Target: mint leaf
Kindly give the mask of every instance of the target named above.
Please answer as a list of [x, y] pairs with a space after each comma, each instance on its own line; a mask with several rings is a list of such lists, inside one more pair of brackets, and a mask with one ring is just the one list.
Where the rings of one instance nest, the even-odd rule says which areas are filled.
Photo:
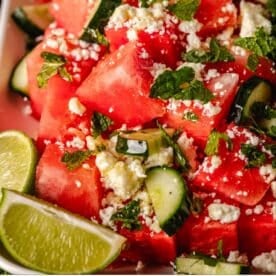
[[186, 53], [182, 54], [183, 59], [189, 62], [200, 63], [208, 63], [206, 62], [214, 63], [218, 62], [223, 61], [223, 62], [234, 61], [235, 59], [225, 46], [220, 45], [217, 39], [213, 38], [212, 37], [210, 44], [210, 48], [209, 52], [206, 52], [198, 50], [192, 50]]
[[184, 113], [183, 119], [194, 122], [198, 121], [199, 118], [198, 117], [195, 113], [191, 111], [188, 111]]
[[183, 67], [176, 71], [165, 71], [163, 74], [159, 75], [155, 82], [151, 88], [150, 97], [155, 98], [159, 98], [167, 100], [168, 99], [173, 98], [177, 100], [198, 100], [204, 103], [210, 102], [209, 101], [214, 98], [213, 94], [206, 88], [205, 88], [203, 83], [199, 81], [194, 79], [195, 75], [194, 70], [190, 67]]
[[252, 71], [256, 71], [257, 68], [259, 64], [259, 58], [256, 54], [253, 54], [249, 55], [247, 62], [247, 68]]
[[234, 44], [241, 47], [251, 51], [256, 55], [260, 57], [266, 57], [270, 58], [274, 60], [276, 59], [276, 39], [265, 31], [263, 27], [262, 28], [258, 28], [253, 37], [249, 37], [239, 38], [235, 40]]
[[98, 112], [94, 112], [94, 113], [92, 117], [92, 121], [93, 125], [92, 130], [93, 128], [93, 134], [94, 138], [96, 138], [100, 135], [105, 131], [108, 130], [109, 126], [110, 126], [114, 123], [111, 119], [104, 115]]
[[122, 227], [126, 228], [130, 230], [134, 230], [139, 229], [141, 228], [141, 224], [138, 219], [138, 217], [140, 213], [140, 201], [138, 200], [134, 200], [132, 201], [112, 215], [111, 220], [113, 220], [115, 222], [120, 222], [122, 223]]
[[73, 170], [81, 166], [83, 162], [84, 162], [92, 155], [92, 151], [86, 150], [88, 151], [80, 151], [70, 152], [66, 151], [62, 157], [61, 160], [66, 166], [69, 170]]
[[182, 20], [191, 21], [193, 18], [200, 4], [200, 0], [177, 0], [176, 3], [170, 6], [169, 5], [169, 10], [177, 17]]
[[232, 142], [228, 135], [226, 133], [222, 133], [214, 130], [215, 131], [212, 131], [208, 138], [208, 140], [205, 149], [205, 154], [209, 156], [218, 154], [219, 150], [219, 144], [221, 139], [227, 142], [228, 148], [231, 149], [232, 147]]
[[202, 82], [197, 80], [193, 80], [188, 86], [187, 88], [183, 89], [172, 97], [178, 100], [198, 100], [204, 103], [204, 104], [207, 103], [214, 98], [214, 96], [211, 91], [206, 88]]
[[68, 72], [65, 66], [66, 64], [66, 60], [63, 56], [48, 52], [43, 52], [42, 51], [41, 56], [43, 58], [44, 62], [40, 71], [37, 76], [37, 79], [38, 87], [41, 88], [45, 87], [49, 79], [54, 76], [58, 74], [62, 78], [67, 81], [70, 82], [72, 81], [72, 77]]
[[167, 133], [161, 125], [157, 121], [157, 124], [161, 132], [164, 139], [169, 146], [173, 148], [174, 153], [176, 160], [178, 164], [184, 171], [189, 171], [187, 170], [191, 167], [190, 166], [187, 159], [179, 146]]
[[90, 43], [97, 43], [108, 47], [109, 43], [105, 36], [97, 29], [90, 28], [86, 28], [81, 38], [83, 40]]
[[173, 97], [173, 95], [181, 91], [182, 90], [181, 86], [182, 84], [191, 82], [194, 78], [195, 74], [194, 70], [190, 67], [184, 67], [176, 71], [170, 71], [168, 70], [159, 75], [152, 87], [150, 93], [150, 97], [155, 98], [168, 99]]
[[247, 160], [247, 167], [250, 168], [255, 167], [259, 167], [263, 165], [266, 161], [266, 158], [265, 153], [264, 153], [257, 148], [257, 147], [250, 144], [242, 144], [241, 147], [241, 152], [246, 156]]

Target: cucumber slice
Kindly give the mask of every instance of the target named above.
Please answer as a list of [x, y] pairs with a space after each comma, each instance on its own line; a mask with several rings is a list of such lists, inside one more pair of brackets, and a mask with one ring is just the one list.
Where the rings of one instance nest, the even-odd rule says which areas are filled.
[[271, 85], [267, 81], [262, 79], [258, 77], [253, 77], [245, 82], [240, 88], [234, 101], [230, 115], [230, 119], [234, 121], [234, 122], [238, 124], [242, 124], [246, 123], [251, 120], [252, 115], [251, 108], [255, 102], [259, 102], [268, 103], [272, 101], [273, 93], [273, 89]]
[[265, 103], [261, 102], [255, 102], [252, 107], [251, 110], [252, 114], [254, 114], [255, 125], [259, 128], [266, 132], [266, 134], [272, 137], [276, 137], [276, 108], [275, 103], [272, 103], [271, 106]]
[[40, 5], [32, 5], [22, 6], [15, 9], [11, 16], [16, 24], [18, 25], [20, 29], [32, 37], [36, 37], [40, 35], [43, 35], [44, 31], [49, 25], [53, 20], [53, 19], [49, 12], [49, 5], [47, 4], [42, 4]]
[[184, 274], [207, 275], [227, 275], [248, 274], [249, 272], [249, 267], [241, 264], [233, 263], [228, 263], [224, 262], [208, 257], [207, 256], [203, 258], [198, 257], [191, 256], [193, 257], [177, 257], [175, 264], [176, 273], [180, 274]]
[[[146, 157], [153, 154], [158, 153], [162, 147], [166, 147], [168, 146], [166, 142], [163, 137], [162, 132], [158, 129], [147, 129], [135, 132], [127, 133], [122, 133], [124, 132], [119, 133], [117, 142], [116, 147], [116, 151], [123, 154], [141, 156]], [[166, 129], [166, 131], [171, 137], [175, 131], [174, 129]]]
[[92, 41], [91, 40], [91, 34], [88, 29], [98, 30], [102, 35], [104, 32], [104, 28], [107, 23], [109, 18], [112, 14], [116, 7], [120, 5], [122, 1], [120, 0], [94, 0], [93, 7], [84, 26], [84, 29], [82, 34], [80, 35], [80, 39], [90, 42], [94, 42]]
[[27, 65], [26, 60], [28, 55], [25, 55], [15, 66], [10, 79], [9, 85], [12, 90], [19, 93], [23, 96], [29, 96], [28, 87], [28, 80]]
[[148, 154], [148, 145], [146, 141], [140, 140], [125, 139], [119, 135], [117, 140], [116, 147], [116, 151], [119, 153], [125, 154], [127, 155], [142, 156], [146, 157]]
[[186, 201], [187, 195], [187, 191], [186, 184], [182, 176], [179, 172], [174, 169], [167, 167], [157, 167], [150, 169], [147, 173], [147, 177], [145, 182], [146, 188], [149, 194], [151, 200], [159, 223], [161, 228], [169, 235], [175, 234], [178, 228], [182, 225], [184, 220], [189, 214], [188, 206]]

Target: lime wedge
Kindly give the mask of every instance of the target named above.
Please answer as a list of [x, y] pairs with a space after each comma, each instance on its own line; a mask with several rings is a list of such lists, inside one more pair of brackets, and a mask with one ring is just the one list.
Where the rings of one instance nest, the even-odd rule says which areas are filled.
[[30, 190], [32, 186], [34, 178], [35, 172], [35, 168], [37, 160], [37, 152], [32, 139], [27, 136], [23, 133], [19, 131], [13, 130], [2, 132], [0, 134], [0, 188], [7, 188], [19, 191], [25, 192]]
[[92, 273], [103, 269], [113, 261], [119, 254], [124, 244], [126, 239], [118, 234], [104, 227], [40, 200], [30, 196], [21, 194], [17, 192], [3, 189], [3, 199], [0, 208], [0, 235], [3, 245], [12, 257], [21, 264], [37, 271], [54, 274], [75, 274]]

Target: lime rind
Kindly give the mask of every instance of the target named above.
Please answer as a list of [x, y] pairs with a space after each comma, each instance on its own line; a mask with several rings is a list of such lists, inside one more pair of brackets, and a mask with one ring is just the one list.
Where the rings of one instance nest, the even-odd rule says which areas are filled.
[[[6, 249], [13, 258], [21, 264], [37, 271], [54, 274], [81, 274], [94, 273], [103, 269], [108, 266], [111, 262], [117, 258], [123, 248], [126, 239], [118, 234], [104, 227], [89, 221], [81, 217], [72, 214], [62, 209], [32, 197], [25, 195], [24, 196], [14, 191], [3, 189], [3, 199], [0, 208], [0, 237]], [[73, 235], [76, 231], [80, 240], [80, 246], [82, 243], [82, 236], [86, 236], [90, 234], [98, 237], [98, 248], [93, 248], [96, 250], [103, 250], [102, 254], [106, 257], [97, 263], [92, 259], [84, 266], [78, 267], [68, 270], [59, 268], [62, 267], [66, 267], [66, 263], [70, 260], [66, 256], [72, 256], [71, 252], [65, 252], [63, 256], [54, 256], [58, 260], [66, 257], [66, 260], [57, 270], [50, 267], [42, 267], [29, 261], [31, 254], [40, 254], [48, 257], [57, 252], [49, 252], [49, 248], [55, 244], [48, 240], [47, 237], [53, 228], [50, 224], [48, 227], [49, 231], [43, 234], [42, 229], [46, 229], [49, 222], [49, 217], [57, 222], [61, 230], [66, 228], [75, 229], [79, 231], [72, 230]], [[34, 235], [40, 235], [41, 244], [35, 243], [37, 247], [35, 253], [33, 251], [29, 252], [31, 247], [31, 242], [34, 237], [29, 229], [30, 220], [34, 219], [39, 215], [45, 223], [43, 228], [43, 225], [39, 225], [40, 234], [37, 230]], [[27, 209], [27, 207], [32, 211], [26, 221], [23, 214], [22, 217], [22, 209]], [[105, 255], [104, 249], [106, 243], [111, 247]], [[21, 250], [27, 252], [23, 258], [19, 252]], [[10, 213], [13, 208], [17, 210], [21, 210], [20, 212]], [[81, 250], [75, 246], [71, 249], [76, 251]], [[19, 231], [23, 229], [21, 234], [16, 233], [16, 229]], [[24, 229], [29, 232], [24, 234]], [[83, 255], [83, 251], [78, 255]], [[17, 246], [22, 247], [18, 250]], [[91, 243], [92, 247], [96, 245]], [[18, 217], [14, 216], [16, 213]], [[22, 242], [25, 238], [26, 240]], [[15, 236], [13, 237], [14, 232]]]
[[0, 171], [0, 187], [7, 188], [23, 192], [30, 192], [32, 189], [35, 176], [35, 170], [38, 158], [38, 154], [35, 146], [33, 140], [24, 133], [20, 131], [14, 130], [9, 130], [0, 133], [0, 162], [1, 166]]

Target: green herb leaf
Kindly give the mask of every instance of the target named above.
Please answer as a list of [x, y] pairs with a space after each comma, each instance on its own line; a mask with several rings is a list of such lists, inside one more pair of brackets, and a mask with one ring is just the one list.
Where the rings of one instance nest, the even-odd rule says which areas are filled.
[[94, 112], [93, 117], [92, 115], [93, 130], [93, 134], [94, 138], [98, 137], [100, 135], [105, 131], [108, 130], [109, 126], [110, 126], [114, 123], [111, 119], [104, 115], [98, 112]]
[[275, 157], [272, 161], [272, 168], [276, 168], [276, 159]]
[[72, 77], [68, 72], [65, 66], [66, 64], [66, 60], [63, 56], [48, 52], [43, 52], [42, 51], [41, 56], [43, 58], [44, 62], [40, 71], [37, 76], [37, 79], [38, 87], [41, 88], [45, 86], [50, 78], [58, 74], [60, 75], [60, 77], [69, 82], [73, 81], [72, 80]]
[[221, 139], [227, 142], [228, 148], [231, 149], [232, 147], [232, 142], [228, 135], [226, 133], [222, 133], [214, 130], [215, 131], [212, 131], [208, 138], [208, 140], [205, 149], [205, 154], [209, 156], [218, 154], [219, 148], [219, 144]]
[[173, 5], [169, 6], [169, 10], [176, 16], [180, 19], [182, 20], [191, 21], [193, 18], [200, 4], [200, 0], [179, 0]]
[[190, 166], [187, 159], [179, 146], [170, 136], [164, 129], [158, 121], [157, 124], [161, 132], [164, 139], [169, 146], [172, 147], [174, 152], [175, 158], [178, 164], [184, 171], [189, 171], [187, 170], [191, 167]]
[[151, 88], [150, 97], [155, 98], [167, 99], [171, 98], [177, 93], [181, 92], [182, 88], [181, 87], [184, 83], [188, 83], [192, 81], [194, 79], [195, 75], [195, 74], [194, 70], [190, 67], [183, 67], [177, 71], [170, 71], [168, 70], [159, 75], [158, 77]]
[[182, 54], [183, 59], [189, 62], [200, 63], [205, 63], [207, 62], [214, 63], [222, 61], [226, 62], [230, 61], [234, 61], [235, 59], [225, 46], [220, 45], [217, 39], [213, 38], [212, 37], [210, 44], [210, 50], [209, 52], [205, 52], [198, 50], [192, 50], [186, 53]]
[[119, 210], [114, 214], [112, 215], [111, 220], [113, 220], [115, 222], [120, 222], [122, 223], [122, 227], [126, 228], [130, 230], [134, 230], [139, 229], [141, 228], [141, 224], [139, 220], [138, 221], [138, 217], [140, 213], [140, 201], [138, 200], [133, 200], [124, 207]]
[[198, 117], [195, 113], [191, 111], [187, 111], [186, 113], [185, 111], [183, 118], [186, 120], [194, 122], [198, 121], [199, 118]]
[[257, 148], [257, 147], [250, 144], [242, 144], [241, 147], [241, 151], [246, 157], [248, 161], [247, 167], [250, 168], [255, 167], [259, 167], [263, 165], [266, 161], [266, 158], [265, 153], [264, 153]]
[[71, 153], [66, 151], [62, 157], [61, 160], [66, 166], [69, 170], [73, 170], [79, 167], [92, 155], [92, 151], [86, 150], [88, 151], [76, 151]]
[[207, 103], [214, 98], [214, 96], [211, 91], [206, 88], [202, 82], [197, 80], [193, 80], [188, 86], [187, 88], [183, 89], [178, 93], [173, 96], [176, 100], [198, 100], [205, 104], [206, 103]]
[[97, 29], [90, 28], [86, 28], [83, 35], [82, 35], [81, 39], [87, 42], [92, 43], [97, 43], [108, 47], [109, 43], [105, 36]]
[[203, 83], [199, 81], [194, 79], [195, 75], [194, 70], [190, 67], [185, 66], [180, 69], [176, 71], [165, 71], [163, 74], [159, 75], [155, 82], [151, 88], [150, 97], [155, 98], [159, 98], [167, 100], [168, 99], [173, 98], [177, 100], [199, 100], [206, 104], [208, 102], [215, 97], [213, 95], [207, 88], [206, 89]]
[[247, 62], [247, 68], [252, 71], [256, 71], [257, 68], [259, 64], [259, 58], [256, 54], [253, 54], [249, 55]]
[[258, 28], [256, 32], [255, 31], [255, 36], [251, 37], [247, 37], [241, 38], [236, 39], [234, 43], [236, 45], [251, 51], [256, 55], [260, 57], [266, 57], [270, 58], [274, 60], [276, 59], [276, 39], [265, 31], [263, 27], [262, 28]]

